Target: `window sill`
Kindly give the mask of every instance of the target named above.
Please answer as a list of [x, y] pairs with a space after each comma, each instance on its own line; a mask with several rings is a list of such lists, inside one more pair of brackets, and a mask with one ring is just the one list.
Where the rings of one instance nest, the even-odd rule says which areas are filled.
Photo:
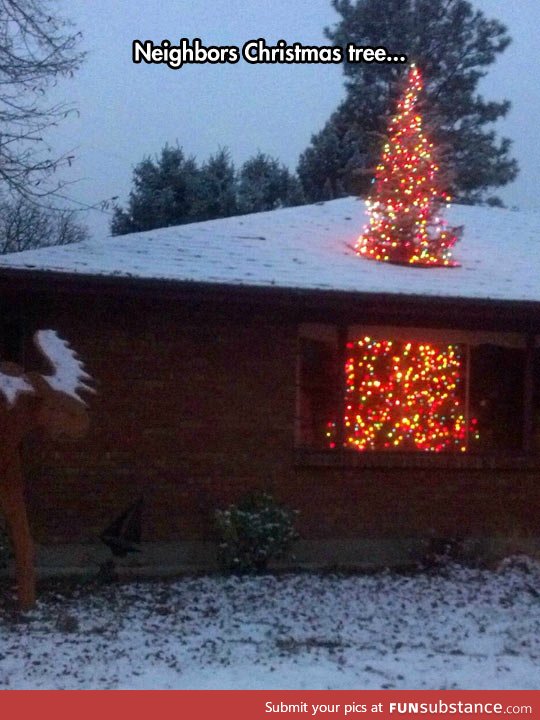
[[540, 469], [540, 455], [498, 454], [452, 454], [384, 452], [359, 452], [352, 450], [312, 450], [296, 448], [295, 453], [295, 467], [360, 468], [432, 468], [481, 470], [486, 469], [515, 470]]

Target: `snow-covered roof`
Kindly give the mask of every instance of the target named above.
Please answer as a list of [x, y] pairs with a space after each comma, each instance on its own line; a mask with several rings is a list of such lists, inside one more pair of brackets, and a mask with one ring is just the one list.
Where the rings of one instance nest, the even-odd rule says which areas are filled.
[[540, 214], [532, 211], [514, 211], [486, 207], [452, 206], [446, 216], [450, 225], [464, 225], [463, 239], [456, 245], [454, 256], [462, 265], [458, 268], [410, 268], [365, 260], [354, 253], [353, 246], [366, 221], [364, 202], [355, 198], [345, 198], [329, 202], [216, 220], [88, 241], [73, 245], [38, 249], [0, 257], [0, 274], [3, 268], [83, 275], [249, 286], [456, 298], [469, 298], [540, 302]]

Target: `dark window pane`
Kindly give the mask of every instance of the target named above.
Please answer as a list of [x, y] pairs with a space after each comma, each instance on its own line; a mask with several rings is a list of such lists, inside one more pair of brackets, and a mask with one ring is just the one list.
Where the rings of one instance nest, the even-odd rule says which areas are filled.
[[299, 426], [298, 443], [303, 446], [320, 449], [328, 446], [327, 431], [329, 419], [336, 417], [337, 348], [333, 342], [301, 338], [300, 343], [299, 415]]
[[522, 445], [523, 401], [524, 352], [520, 349], [503, 347], [492, 345], [471, 346], [470, 373], [470, 414], [478, 419], [479, 439], [477, 445], [479, 452], [502, 452], [507, 451], [520, 452]]

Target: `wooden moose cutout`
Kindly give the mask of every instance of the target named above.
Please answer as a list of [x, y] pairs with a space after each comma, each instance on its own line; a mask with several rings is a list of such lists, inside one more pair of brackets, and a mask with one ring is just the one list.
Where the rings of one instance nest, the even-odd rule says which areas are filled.
[[82, 437], [86, 433], [89, 423], [86, 404], [78, 394], [82, 391], [94, 391], [87, 383], [92, 379], [84, 370], [83, 365], [69, 345], [52, 330], [39, 330], [34, 336], [34, 343], [52, 370], [48, 376], [33, 372], [26, 373], [16, 363], [0, 362], [0, 509], [6, 518], [14, 549], [19, 607], [24, 610], [31, 608], [35, 603], [34, 546], [29, 526], [24, 496], [24, 484], [21, 466], [20, 450], [23, 439], [31, 432], [39, 430], [52, 439], [64, 437], [75, 439]]

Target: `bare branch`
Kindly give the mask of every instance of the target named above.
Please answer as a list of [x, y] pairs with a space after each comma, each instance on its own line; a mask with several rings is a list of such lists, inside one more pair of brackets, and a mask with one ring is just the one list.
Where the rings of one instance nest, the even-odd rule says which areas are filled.
[[26, 198], [43, 196], [60, 187], [60, 182], [51, 187], [50, 179], [58, 167], [69, 162], [69, 156], [52, 157], [43, 136], [48, 128], [56, 125], [75, 109], [69, 104], [47, 104], [46, 99], [47, 90], [56, 84], [61, 77], [70, 76], [80, 65], [85, 55], [77, 50], [81, 34], [73, 31], [68, 21], [55, 14], [53, 0], [0, 0], [0, 185]]
[[0, 254], [4, 254], [53, 245], [63, 245], [84, 241], [88, 236], [87, 228], [76, 220], [76, 211], [62, 209], [49, 206], [41, 206], [19, 195], [12, 200], [5, 200], [0, 203]]

